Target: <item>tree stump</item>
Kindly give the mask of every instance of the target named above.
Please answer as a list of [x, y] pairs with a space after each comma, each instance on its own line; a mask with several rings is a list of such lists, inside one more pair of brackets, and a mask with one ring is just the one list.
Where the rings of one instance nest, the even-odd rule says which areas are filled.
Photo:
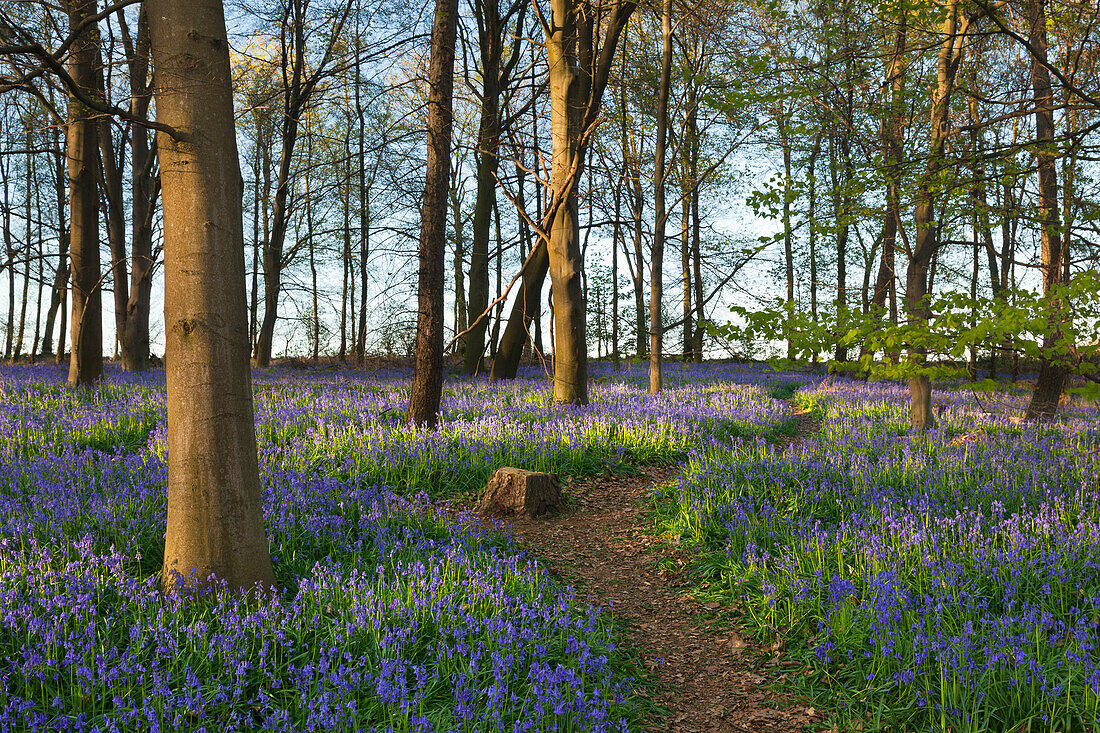
[[558, 479], [555, 474], [533, 472], [511, 467], [506, 467], [497, 470], [490, 479], [478, 507], [478, 512], [484, 516], [493, 517], [510, 516], [524, 514], [532, 518], [559, 511], [565, 506]]

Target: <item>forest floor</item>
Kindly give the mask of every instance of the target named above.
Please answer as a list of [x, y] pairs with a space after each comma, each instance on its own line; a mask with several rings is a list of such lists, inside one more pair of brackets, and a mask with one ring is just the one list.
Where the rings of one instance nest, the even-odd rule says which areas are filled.
[[[573, 481], [564, 488], [572, 503], [569, 511], [550, 519], [516, 519], [511, 524], [516, 540], [547, 564], [550, 571], [610, 612], [623, 639], [656, 679], [653, 701], [659, 709], [651, 714], [647, 730], [684, 733], [728, 731], [799, 732], [822, 719], [820, 714], [771, 689], [784, 671], [782, 638], [765, 645], [743, 637], [735, 622], [736, 609], [723, 609], [716, 603], [702, 603], [693, 598], [688, 553], [654, 532], [646, 518], [655, 487], [674, 479], [678, 467], [648, 468], [640, 475], [602, 477]], [[818, 423], [809, 413], [796, 414], [796, 433], [783, 437], [778, 444], [786, 450], [817, 430]]]

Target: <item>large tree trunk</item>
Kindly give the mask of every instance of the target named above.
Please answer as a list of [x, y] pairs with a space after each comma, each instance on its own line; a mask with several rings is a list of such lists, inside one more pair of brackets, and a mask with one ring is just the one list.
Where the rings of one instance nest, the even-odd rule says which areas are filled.
[[649, 390], [652, 395], [662, 391], [663, 312], [663, 268], [664, 242], [667, 220], [665, 197], [669, 94], [671, 79], [672, 45], [671, 0], [663, 0], [661, 21], [663, 49], [656, 118], [655, 179], [654, 201], [655, 219], [651, 267]]
[[558, 403], [587, 404], [587, 383], [586, 310], [582, 291], [581, 272], [583, 265], [580, 248], [578, 207], [576, 189], [581, 175], [585, 150], [582, 138], [591, 84], [592, 8], [586, 3], [573, 0], [550, 0], [551, 15], [546, 42], [550, 78], [552, 153], [551, 191], [555, 206], [550, 226], [548, 249], [554, 316], [554, 398]]
[[162, 132], [157, 137], [162, 167], [165, 255], [165, 328], [167, 355], [168, 463], [168, 516], [162, 584], [168, 587], [187, 582], [210, 589], [213, 576], [235, 589], [273, 586], [274, 580], [262, 513], [248, 345], [241, 182], [234, 125], [229, 49], [221, 0], [145, 0], [150, 19], [158, 122], [181, 132], [182, 141]]
[[[71, 351], [68, 381], [74, 385], [87, 385], [102, 376], [102, 320], [99, 242], [99, 200], [98, 196], [99, 156], [97, 137], [98, 124], [84, 104], [70, 95], [66, 133], [70, 199], [70, 258], [72, 265]], [[94, 24], [90, 24], [77, 36], [69, 62], [69, 72], [76, 84], [88, 93], [94, 93], [96, 69], [99, 57], [98, 31]], [[70, 27], [75, 28], [97, 12], [95, 0], [68, 0], [66, 4]]]
[[419, 248], [418, 314], [415, 350], [415, 366], [407, 418], [408, 424], [435, 428], [441, 400], [444, 314], [444, 265], [446, 233], [447, 194], [450, 175], [453, 76], [457, 17], [457, 0], [437, 0], [431, 40], [431, 56], [429, 76], [428, 137], [426, 169]]
[[[1059, 229], [1058, 189], [1056, 167], [1056, 155], [1053, 150], [1054, 130], [1053, 99], [1049, 72], [1046, 66], [1047, 42], [1045, 0], [1028, 0], [1029, 42], [1039, 58], [1031, 59], [1031, 74], [1035, 100], [1036, 156], [1038, 164], [1041, 234], [1041, 258], [1044, 293], [1048, 295], [1062, 282], [1062, 242]], [[1027, 419], [1032, 419], [1055, 414], [1063, 392], [1067, 376], [1067, 368], [1056, 358], [1046, 356], [1062, 339], [1062, 325], [1066, 304], [1061, 302], [1053, 302], [1048, 328], [1043, 339], [1044, 357], [1041, 361], [1038, 379], [1026, 412]]]
[[[938, 177], [944, 166], [944, 151], [950, 131], [949, 121], [950, 103], [958, 67], [961, 62], [965, 46], [966, 24], [961, 23], [957, 0], [951, 0], [948, 7], [948, 16], [944, 21], [938, 61], [937, 84], [933, 98], [930, 131], [930, 143], [925, 173], [918, 182], [914, 218], [915, 237], [911, 258], [906, 275], [906, 305], [910, 321], [915, 324], [925, 324], [931, 316], [929, 301], [929, 269], [939, 245], [938, 228], [935, 218], [934, 194], [938, 184]], [[930, 378], [924, 374], [917, 374], [908, 379], [911, 407], [910, 423], [913, 431], [925, 431], [935, 426], [935, 417], [932, 410]], [[926, 352], [924, 347], [917, 345], [909, 348], [916, 366], [924, 367]]]

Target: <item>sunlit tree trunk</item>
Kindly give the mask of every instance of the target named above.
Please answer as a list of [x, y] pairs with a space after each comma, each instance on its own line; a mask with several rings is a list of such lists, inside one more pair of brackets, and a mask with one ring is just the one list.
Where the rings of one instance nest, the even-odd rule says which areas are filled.
[[[1041, 259], [1044, 293], [1048, 295], [1062, 283], [1062, 243], [1059, 221], [1058, 191], [1054, 134], [1054, 105], [1049, 71], [1047, 67], [1047, 20], [1044, 0], [1028, 0], [1029, 43], [1038, 56], [1031, 59], [1031, 78], [1035, 99], [1036, 158], [1038, 165]], [[1028, 420], [1053, 415], [1057, 410], [1067, 377], [1067, 371], [1057, 358], [1049, 358], [1048, 354], [1062, 339], [1062, 323], [1066, 303], [1054, 302], [1047, 330], [1043, 339], [1044, 358], [1040, 360], [1040, 370], [1034, 391], [1026, 412]]]
[[[916, 325], [926, 324], [931, 315], [929, 300], [929, 269], [939, 245], [938, 228], [935, 218], [935, 193], [938, 177], [944, 166], [944, 154], [949, 133], [950, 98], [954, 89], [956, 74], [964, 53], [967, 23], [961, 19], [957, 0], [950, 0], [941, 33], [943, 37], [938, 55], [937, 84], [933, 94], [928, 158], [925, 172], [918, 182], [914, 218], [915, 237], [906, 277], [906, 306], [910, 322]], [[913, 431], [925, 431], [935, 426], [935, 419], [932, 408], [930, 379], [925, 373], [908, 377], [910, 396], [910, 423]], [[910, 350], [915, 367], [925, 366], [926, 350], [922, 345], [912, 345]]]
[[[74, 385], [87, 385], [102, 376], [103, 347], [99, 241], [99, 200], [98, 196], [99, 158], [97, 128], [99, 124], [82, 102], [70, 94], [66, 138], [70, 200], [70, 258], [72, 269], [71, 349], [68, 382]], [[78, 34], [69, 61], [69, 72], [76, 85], [89, 94], [94, 94], [96, 69], [99, 58], [98, 32], [95, 24], [89, 24]], [[95, 15], [97, 8], [95, 0], [67, 0], [66, 7], [71, 28], [76, 28], [87, 18]]]
[[418, 312], [413, 380], [407, 418], [409, 424], [435, 428], [441, 401], [444, 313], [444, 265], [446, 234], [447, 195], [450, 170], [453, 77], [457, 15], [457, 0], [437, 0], [431, 40], [431, 57], [429, 74], [428, 139], [419, 251]]
[[158, 122], [178, 131], [179, 139], [161, 131], [158, 135], [163, 197], [168, 434], [168, 515], [162, 583], [167, 587], [193, 582], [206, 589], [214, 576], [235, 589], [273, 586], [274, 579], [262, 514], [249, 361], [242, 212], [243, 195], [234, 125], [229, 49], [221, 0], [146, 0], [151, 32]]
[[584, 149], [582, 142], [583, 126], [591, 83], [592, 9], [588, 3], [574, 0], [551, 0], [550, 26], [547, 30], [546, 45], [550, 79], [552, 157], [551, 189], [556, 205], [551, 223], [548, 245], [549, 263], [554, 311], [554, 400], [561, 403], [587, 404], [587, 382], [586, 311], [582, 292], [579, 220], [576, 189], [582, 172]]
[[662, 359], [664, 329], [662, 320], [664, 243], [667, 220], [665, 196], [667, 143], [672, 52], [671, 0], [663, 0], [661, 21], [663, 49], [656, 116], [655, 181], [654, 200], [655, 216], [654, 235], [650, 267], [651, 282], [650, 315], [649, 391], [653, 394], [660, 392], [663, 386]]

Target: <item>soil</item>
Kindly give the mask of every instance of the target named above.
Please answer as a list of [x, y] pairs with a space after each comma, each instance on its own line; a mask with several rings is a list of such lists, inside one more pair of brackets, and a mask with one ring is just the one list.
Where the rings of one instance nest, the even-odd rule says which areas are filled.
[[[823, 716], [772, 689], [783, 674], [800, 672], [784, 663], [782, 638], [766, 645], [752, 641], [729, 620], [735, 609], [722, 608], [716, 603], [701, 603], [692, 597], [691, 580], [684, 569], [689, 561], [688, 554], [653, 531], [644, 517], [655, 487], [674, 478], [679, 468], [647, 468], [641, 476], [592, 478], [569, 483], [563, 488], [572, 503], [567, 513], [548, 519], [517, 519], [511, 522], [515, 539], [548, 565], [550, 571], [611, 612], [623, 638], [657, 679], [653, 700], [663, 710], [650, 715], [645, 730], [684, 733], [721, 731], [788, 732], [807, 730]], [[778, 444], [788, 451], [819, 427], [812, 414], [801, 413], [794, 436], [785, 436]]]

